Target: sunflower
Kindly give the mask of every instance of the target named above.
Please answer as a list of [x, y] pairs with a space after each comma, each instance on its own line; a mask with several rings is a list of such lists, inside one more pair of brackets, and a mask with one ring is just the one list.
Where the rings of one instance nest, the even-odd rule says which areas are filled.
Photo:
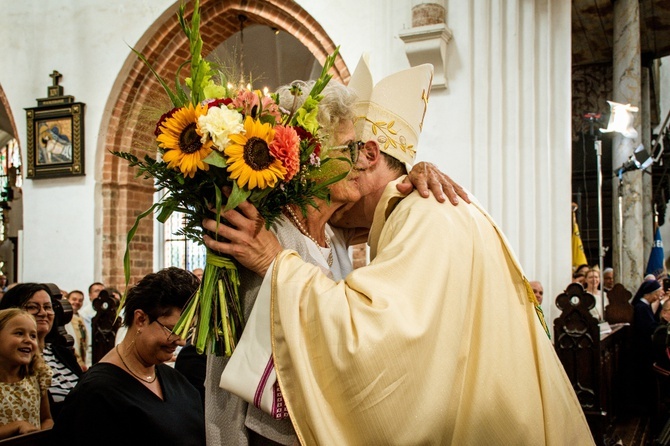
[[241, 188], [247, 185], [248, 189], [274, 187], [277, 181], [285, 178], [286, 170], [280, 161], [271, 155], [269, 146], [274, 138], [275, 132], [270, 124], [264, 124], [247, 116], [244, 123], [245, 133], [230, 135], [231, 144], [224, 151], [226, 156], [231, 179], [236, 180], [239, 187]]
[[179, 108], [170, 116], [165, 119], [160, 126], [157, 138], [160, 147], [164, 149], [163, 160], [168, 163], [168, 168], [178, 168], [186, 176], [193, 178], [198, 169], [203, 170], [208, 170], [210, 166], [202, 161], [212, 152], [212, 140], [207, 140], [204, 144], [201, 140], [202, 133], [197, 123], [198, 117], [207, 113], [207, 105], [198, 105], [195, 109], [191, 103], [187, 107]]

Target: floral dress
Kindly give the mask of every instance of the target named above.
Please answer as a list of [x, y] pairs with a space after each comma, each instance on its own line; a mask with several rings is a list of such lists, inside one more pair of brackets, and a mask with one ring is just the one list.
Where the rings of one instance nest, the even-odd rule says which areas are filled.
[[0, 398], [3, 402], [0, 408], [0, 426], [15, 421], [22, 420], [27, 421], [37, 427], [41, 427], [41, 415], [40, 406], [42, 393], [48, 389], [51, 383], [51, 370], [45, 367], [40, 369], [36, 375], [27, 376], [20, 381], [12, 383], [0, 382]]

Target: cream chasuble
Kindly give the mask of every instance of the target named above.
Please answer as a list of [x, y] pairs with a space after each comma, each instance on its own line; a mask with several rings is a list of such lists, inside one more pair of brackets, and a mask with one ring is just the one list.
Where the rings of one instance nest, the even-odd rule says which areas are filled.
[[[222, 374], [230, 358], [208, 354], [205, 385], [205, 410], [207, 446], [245, 446], [249, 444], [248, 431], [251, 430], [280, 444], [291, 445], [295, 443], [295, 434], [289, 419], [277, 420], [235, 395], [219, 387]], [[323, 255], [317, 250], [313, 250], [313, 242], [308, 239], [283, 215], [272, 229], [276, 234], [282, 246], [289, 247], [299, 253], [305, 261], [315, 264], [324, 264]], [[334, 259], [331, 269], [333, 276], [338, 280], [352, 270], [345, 239], [349, 235], [341, 231], [330, 232]], [[240, 292], [245, 320], [249, 319], [256, 302], [257, 295], [262, 279], [254, 273], [244, 268], [239, 268], [241, 281]], [[265, 321], [269, 325], [269, 317]]]
[[371, 264], [336, 282], [326, 277], [319, 269], [302, 261], [293, 251], [283, 251], [272, 265], [272, 337], [275, 369], [298, 437], [303, 445], [534, 445], [578, 446], [594, 444], [581, 407], [532, 303], [534, 298], [521, 269], [494, 223], [480, 207], [462, 202], [457, 206], [438, 204], [433, 198], [423, 199], [416, 192], [394, 205], [400, 198], [393, 182], [388, 186], [378, 206], [369, 240], [372, 256]]

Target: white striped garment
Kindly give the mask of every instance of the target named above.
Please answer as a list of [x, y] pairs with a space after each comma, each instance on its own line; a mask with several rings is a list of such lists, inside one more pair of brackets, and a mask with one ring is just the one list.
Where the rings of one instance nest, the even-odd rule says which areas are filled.
[[43, 352], [43, 356], [46, 363], [52, 370], [53, 374], [51, 386], [49, 390], [55, 402], [60, 402], [64, 400], [65, 396], [69, 393], [71, 389], [75, 387], [78, 381], [78, 377], [59, 360], [54, 355], [50, 344], [47, 344]]

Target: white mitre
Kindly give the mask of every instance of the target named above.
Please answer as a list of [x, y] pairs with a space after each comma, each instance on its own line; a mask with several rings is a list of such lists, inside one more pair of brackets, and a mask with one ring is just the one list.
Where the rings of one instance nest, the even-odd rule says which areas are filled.
[[361, 58], [348, 86], [357, 93], [358, 100], [355, 106], [355, 116], [356, 134], [361, 141], [373, 140], [378, 143], [381, 151], [405, 163], [409, 172], [416, 158], [416, 148], [422, 128], [433, 78], [433, 65], [425, 64], [391, 74], [374, 85], [368, 62], [368, 57], [365, 53]]

